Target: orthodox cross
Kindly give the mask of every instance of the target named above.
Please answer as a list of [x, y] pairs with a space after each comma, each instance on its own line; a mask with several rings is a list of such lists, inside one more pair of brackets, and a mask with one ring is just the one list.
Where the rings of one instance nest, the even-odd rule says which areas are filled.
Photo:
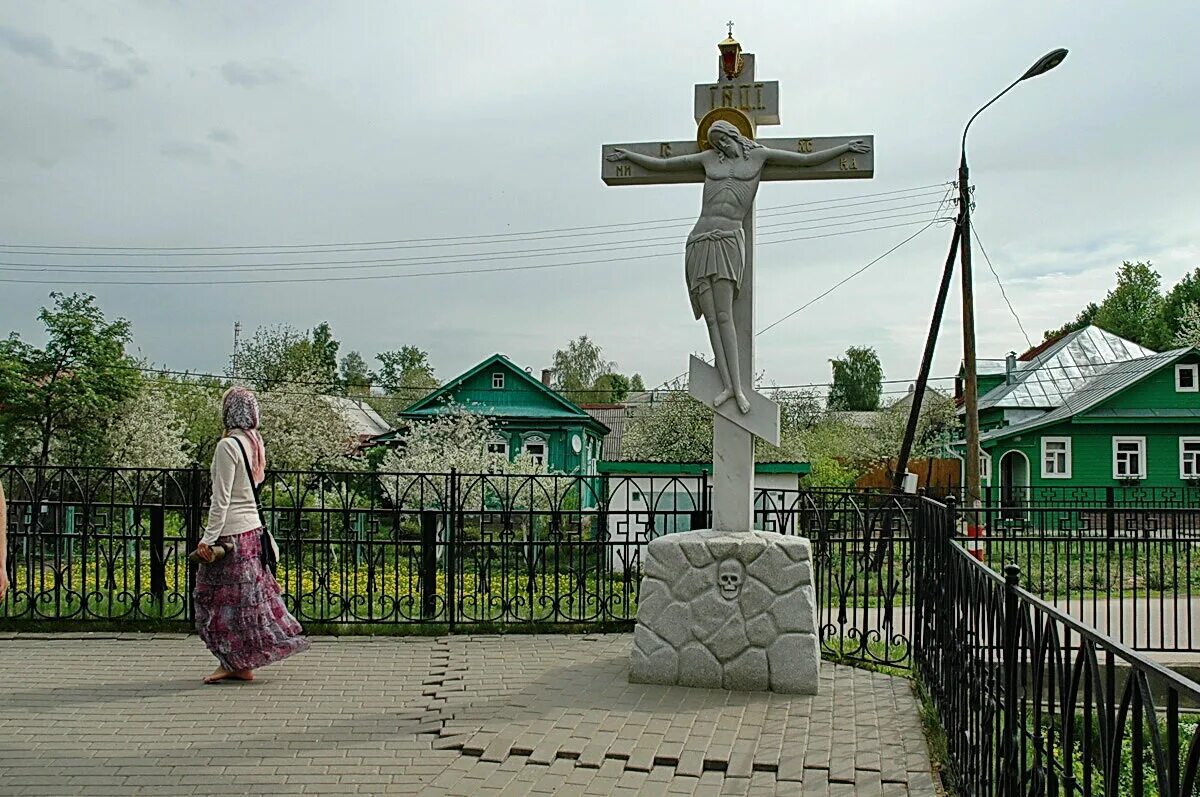
[[774, 402], [753, 390], [754, 361], [754, 200], [760, 181], [871, 178], [874, 172], [871, 136], [756, 139], [757, 125], [779, 124], [778, 82], [755, 81], [753, 56], [732, 39], [732, 22], [729, 39], [721, 43], [717, 83], [695, 85], [696, 140], [606, 145], [602, 146], [602, 179], [608, 186], [705, 183], [701, 215], [687, 242], [685, 269], [694, 315], [706, 321], [714, 352], [713, 366], [692, 355], [689, 370], [689, 394], [714, 408], [713, 528], [725, 531], [753, 530], [755, 437], [779, 444], [779, 408]]

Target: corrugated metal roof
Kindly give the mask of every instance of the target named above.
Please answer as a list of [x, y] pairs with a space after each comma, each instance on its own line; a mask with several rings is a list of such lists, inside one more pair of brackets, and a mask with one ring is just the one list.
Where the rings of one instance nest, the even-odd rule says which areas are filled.
[[347, 397], [325, 395], [324, 399], [345, 421], [355, 435], [364, 438], [374, 437], [392, 431], [392, 427], [364, 400]]
[[621, 460], [622, 441], [625, 424], [630, 414], [630, 408], [623, 405], [585, 405], [581, 408], [595, 419], [609, 428], [610, 432], [603, 437], [601, 459], [611, 461]]
[[1090, 380], [1115, 364], [1153, 357], [1156, 353], [1092, 325], [1064, 336], [1028, 362], [1018, 362], [1013, 384], [1001, 384], [979, 399], [980, 410], [996, 407], [1055, 409], [1062, 406]]
[[1111, 364], [1101, 369], [1073, 390], [1058, 407], [1030, 421], [998, 429], [981, 436], [982, 441], [1006, 437], [1039, 427], [1066, 420], [1099, 404], [1153, 372], [1171, 363], [1191, 351], [1190, 346], [1162, 353]]

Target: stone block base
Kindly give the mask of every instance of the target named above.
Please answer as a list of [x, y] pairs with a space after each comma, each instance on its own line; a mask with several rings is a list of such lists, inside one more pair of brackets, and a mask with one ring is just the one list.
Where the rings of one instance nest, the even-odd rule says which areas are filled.
[[630, 670], [631, 682], [815, 695], [818, 686], [820, 653], [810, 540], [760, 531], [734, 532], [700, 530], [659, 536], [646, 547]]

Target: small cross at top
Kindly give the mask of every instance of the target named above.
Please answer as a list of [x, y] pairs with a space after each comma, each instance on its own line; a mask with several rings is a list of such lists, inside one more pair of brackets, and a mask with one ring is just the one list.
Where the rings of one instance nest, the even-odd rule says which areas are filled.
[[732, 20], [727, 22], [728, 31], [728, 35], [731, 40], [732, 38], [732, 31], [734, 23]]

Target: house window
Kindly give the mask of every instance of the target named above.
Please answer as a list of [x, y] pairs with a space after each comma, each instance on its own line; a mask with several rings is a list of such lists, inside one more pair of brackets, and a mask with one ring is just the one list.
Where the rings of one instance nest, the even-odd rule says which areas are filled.
[[1144, 437], [1113, 437], [1113, 477], [1119, 480], [1144, 479], [1146, 474], [1145, 458], [1146, 442]]
[[1177, 365], [1175, 370], [1176, 376], [1176, 392], [1200, 392], [1200, 365], [1194, 364], [1188, 364], [1186, 365]]
[[1180, 477], [1184, 479], [1200, 479], [1200, 437], [1179, 437], [1180, 461]]
[[1042, 477], [1050, 479], [1066, 479], [1071, 477], [1072, 465], [1071, 437], [1042, 437]]
[[492, 373], [492, 389], [504, 389], [505, 375], [502, 373]]
[[546, 444], [544, 440], [540, 438], [531, 438], [524, 443], [524, 453], [530, 457], [535, 465], [542, 466], [545, 464], [546, 454]]
[[508, 458], [509, 448], [507, 441], [500, 439], [496, 439], [486, 443], [486, 450], [489, 455], [496, 455]]
[[979, 475], [981, 482], [990, 482], [991, 474], [991, 458], [989, 454], [985, 452], [980, 452], [979, 471]]

